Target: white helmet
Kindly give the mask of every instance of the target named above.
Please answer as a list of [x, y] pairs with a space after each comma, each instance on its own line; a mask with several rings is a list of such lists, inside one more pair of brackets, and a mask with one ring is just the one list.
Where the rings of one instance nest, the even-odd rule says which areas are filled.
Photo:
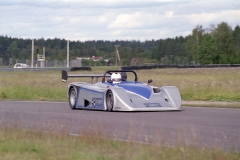
[[120, 74], [118, 73], [113, 73], [111, 76], [111, 80], [113, 84], [117, 84], [122, 82], [121, 81], [122, 79]]

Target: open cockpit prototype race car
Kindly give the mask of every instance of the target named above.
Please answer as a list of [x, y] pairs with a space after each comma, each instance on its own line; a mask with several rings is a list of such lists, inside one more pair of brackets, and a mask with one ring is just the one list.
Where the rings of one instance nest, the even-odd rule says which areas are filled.
[[[84, 82], [73, 82], [68, 85], [67, 95], [69, 100], [69, 104], [72, 109], [91, 109], [95, 110], [116, 111], [160, 111], [181, 110], [181, 98], [180, 93], [177, 87], [173, 86], [169, 86], [157, 87], [149, 85], [153, 81], [148, 79], [148, 83], [138, 82], [138, 78], [136, 72], [129, 70], [109, 70], [102, 74], [69, 74], [63, 70], [62, 73], [62, 81], [66, 83], [68, 78], [88, 77], [92, 78], [92, 84]], [[127, 74], [134, 74], [134, 80], [132, 81], [127, 80]], [[93, 84], [94, 78], [98, 80], [101, 76], [102, 80], [103, 81]]]

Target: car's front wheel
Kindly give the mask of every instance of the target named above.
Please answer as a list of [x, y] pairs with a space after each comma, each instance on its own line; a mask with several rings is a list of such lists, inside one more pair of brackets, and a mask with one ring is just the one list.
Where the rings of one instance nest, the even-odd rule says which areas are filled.
[[76, 101], [77, 93], [75, 89], [75, 88], [72, 87], [69, 92], [69, 104], [71, 109], [76, 109]]
[[107, 109], [108, 111], [112, 111], [113, 105], [114, 105], [114, 101], [113, 94], [111, 90], [108, 90], [106, 96], [106, 101]]

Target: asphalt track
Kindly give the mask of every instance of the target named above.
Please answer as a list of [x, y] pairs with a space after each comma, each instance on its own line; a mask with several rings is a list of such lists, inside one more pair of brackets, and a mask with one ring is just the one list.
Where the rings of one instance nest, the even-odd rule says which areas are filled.
[[240, 150], [240, 109], [215, 108], [197, 107], [182, 107], [183, 111], [159, 112], [112, 112], [85, 110], [71, 110], [68, 105], [68, 103], [54, 102], [36, 102], [14, 101], [0, 101], [0, 126], [8, 126], [19, 127], [27, 130], [59, 132], [66, 132], [72, 135], [82, 135], [91, 134], [95, 136], [104, 136], [113, 139], [146, 143], [151, 143], [161, 145], [175, 146], [180, 145], [190, 145], [211, 148], [221, 148], [225, 150], [232, 150], [230, 149]]

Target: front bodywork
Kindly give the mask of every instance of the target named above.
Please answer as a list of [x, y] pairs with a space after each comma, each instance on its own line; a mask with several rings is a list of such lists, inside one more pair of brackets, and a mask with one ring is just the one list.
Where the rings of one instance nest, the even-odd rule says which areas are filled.
[[107, 110], [106, 103], [106, 94], [108, 90], [111, 90], [113, 94], [113, 99], [114, 101], [112, 110], [115, 111], [158, 111], [177, 110], [181, 110], [181, 97], [178, 89], [174, 86], [164, 86], [160, 88], [143, 83], [139, 82], [131, 81], [123, 81], [122, 83], [114, 85], [114, 84], [107, 82], [100, 82], [95, 84], [91, 84], [82, 82], [76, 82], [68, 84], [68, 97], [69, 95], [69, 89], [74, 88], [77, 94], [76, 101], [76, 108], [89, 109], [103, 110]]

